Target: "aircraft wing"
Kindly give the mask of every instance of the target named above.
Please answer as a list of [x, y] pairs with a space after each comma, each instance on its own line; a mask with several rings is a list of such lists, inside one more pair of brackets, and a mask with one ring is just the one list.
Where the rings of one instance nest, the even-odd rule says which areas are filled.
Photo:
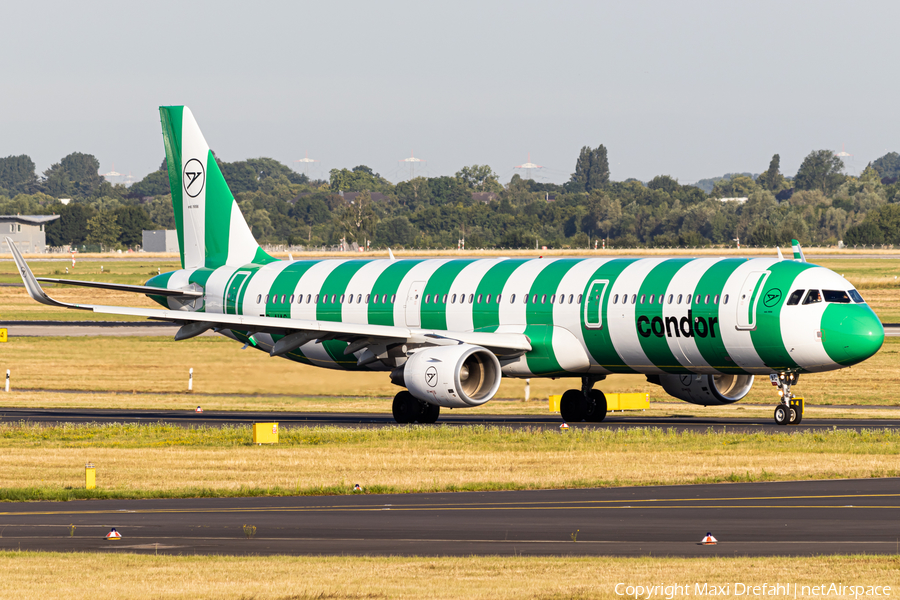
[[75, 280], [48, 278], [34, 278], [39, 282], [48, 282], [57, 284], [79, 286], [127, 292], [140, 293], [151, 295], [167, 296], [202, 297], [203, 293], [198, 291], [190, 290], [166, 289], [149, 286], [134, 285], [99, 282]]
[[516, 333], [462, 332], [379, 325], [271, 317], [132, 307], [68, 303], [55, 300], [46, 294], [15, 245], [8, 239], [9, 245], [27, 291], [31, 298], [46, 305], [91, 311], [96, 313], [135, 316], [181, 324], [187, 333], [175, 337], [185, 339], [207, 330], [235, 329], [242, 331], [262, 332], [286, 336], [305, 331], [307, 340], [337, 339], [349, 342], [358, 350], [378, 343], [412, 341], [427, 344], [442, 345], [455, 342], [482, 346], [500, 356], [518, 355], [531, 350], [532, 346], [527, 336]]

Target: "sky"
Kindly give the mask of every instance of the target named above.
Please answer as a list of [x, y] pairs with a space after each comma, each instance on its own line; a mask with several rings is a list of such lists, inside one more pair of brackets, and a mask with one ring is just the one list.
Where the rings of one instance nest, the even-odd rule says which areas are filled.
[[581, 147], [607, 146], [612, 180], [670, 175], [684, 184], [730, 172], [763, 172], [776, 152], [784, 174], [793, 175], [808, 152], [824, 148], [849, 152], [848, 172], [855, 174], [887, 151], [900, 151], [900, 119], [892, 116], [900, 98], [900, 79], [894, 71], [900, 51], [896, 38], [900, 3], [888, 1], [641, 1], [501, 2], [457, 0], [453, 2], [365, 2], [235, 1], [73, 2], [32, 0], [5, 4], [0, 11], [4, 32], [0, 39], [0, 156], [28, 154], [41, 172], [74, 150], [96, 155], [104, 172], [114, 169], [140, 178], [158, 167], [164, 155], [157, 106], [180, 103], [190, 107], [212, 149], [226, 162], [267, 155], [303, 171], [299, 158], [316, 158], [309, 174], [327, 178], [328, 170], [365, 164], [394, 182], [409, 177], [409, 167], [397, 161], [413, 154], [427, 161], [416, 172], [427, 176], [451, 175], [467, 164], [489, 164], [505, 183], [529, 157], [545, 169], [531, 171], [535, 180], [562, 183], [569, 178]]

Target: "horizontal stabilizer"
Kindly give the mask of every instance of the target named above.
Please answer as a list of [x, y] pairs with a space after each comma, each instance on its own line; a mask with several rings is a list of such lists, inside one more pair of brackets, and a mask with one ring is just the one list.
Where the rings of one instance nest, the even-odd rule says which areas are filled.
[[198, 291], [190, 290], [167, 289], [150, 286], [133, 285], [63, 279], [47, 278], [36, 278], [37, 281], [65, 285], [70, 285], [136, 293], [141, 293], [149, 295], [172, 296], [202, 297], [203, 293]]

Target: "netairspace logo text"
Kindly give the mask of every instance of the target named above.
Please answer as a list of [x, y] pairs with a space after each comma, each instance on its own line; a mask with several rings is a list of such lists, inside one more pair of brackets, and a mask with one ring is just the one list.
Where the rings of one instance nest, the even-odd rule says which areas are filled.
[[796, 598], [821, 597], [834, 597], [862, 598], [887, 597], [892, 595], [891, 586], [863, 585], [847, 585], [836, 583], [824, 583], [817, 585], [811, 585], [791, 583], [772, 583], [752, 584], [736, 582], [738, 583], [714, 584], [707, 583], [656, 585], [635, 585], [619, 583], [615, 586], [615, 595], [642, 600], [671, 600], [675, 598], [688, 596], [699, 597], [743, 596], [752, 597], [792, 597]]

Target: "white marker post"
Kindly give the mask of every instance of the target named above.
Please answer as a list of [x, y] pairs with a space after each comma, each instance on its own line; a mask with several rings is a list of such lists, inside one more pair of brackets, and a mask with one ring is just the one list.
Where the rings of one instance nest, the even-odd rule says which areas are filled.
[[525, 382], [525, 388], [524, 397], [526, 402], [528, 402], [530, 398], [530, 379], [526, 379]]
[[189, 368], [189, 375], [188, 392], [192, 391], [193, 379], [193, 368]]
[[10, 391], [10, 371], [11, 370], [7, 369], [6, 374], [5, 391], [8, 392]]

